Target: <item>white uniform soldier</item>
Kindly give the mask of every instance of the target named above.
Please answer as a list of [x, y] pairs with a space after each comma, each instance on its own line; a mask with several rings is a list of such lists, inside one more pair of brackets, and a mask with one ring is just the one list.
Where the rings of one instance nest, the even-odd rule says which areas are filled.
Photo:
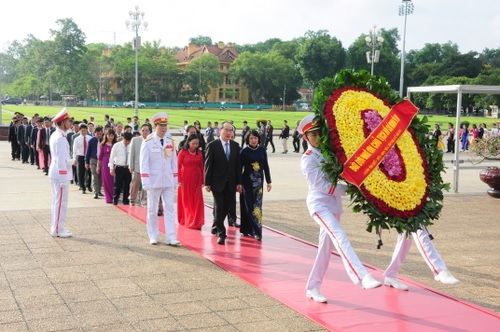
[[150, 244], [157, 245], [159, 236], [158, 211], [159, 199], [162, 199], [165, 229], [165, 240], [166, 244], [176, 246], [181, 245], [176, 236], [174, 205], [175, 191], [177, 187], [178, 176], [177, 157], [175, 145], [171, 136], [167, 134], [168, 127], [168, 114], [161, 112], [156, 114], [152, 118], [152, 122], [155, 127], [153, 132], [142, 144], [140, 154], [140, 167], [143, 189], [147, 191], [147, 228]]
[[70, 156], [70, 148], [69, 143], [66, 137], [66, 131], [72, 126], [66, 108], [64, 108], [54, 117], [53, 121], [57, 129], [51, 134], [49, 142], [51, 154], [51, 161], [48, 174], [51, 182], [52, 199], [51, 214], [51, 222], [50, 235], [56, 237], [70, 237], [73, 235], [64, 228], [66, 217], [70, 181], [73, 177], [72, 170], [72, 166], [74, 163]]
[[308, 141], [308, 149], [303, 155], [301, 161], [301, 168], [309, 187], [307, 199], [307, 206], [312, 217], [320, 226], [319, 242], [317, 255], [306, 286], [306, 296], [318, 302], [327, 302], [327, 298], [320, 293], [320, 287], [324, 276], [327, 270], [331, 256], [333, 245], [342, 260], [347, 273], [354, 284], [361, 284], [362, 288], [367, 289], [379, 287], [381, 283], [368, 273], [353, 250], [345, 232], [340, 223], [340, 217], [342, 213], [342, 207], [341, 196], [345, 196], [345, 187], [341, 184], [333, 185], [322, 169], [322, 165], [325, 161], [319, 148], [320, 127], [314, 120], [314, 114], [310, 114], [301, 121], [298, 127], [299, 132], [304, 135], [304, 139]]

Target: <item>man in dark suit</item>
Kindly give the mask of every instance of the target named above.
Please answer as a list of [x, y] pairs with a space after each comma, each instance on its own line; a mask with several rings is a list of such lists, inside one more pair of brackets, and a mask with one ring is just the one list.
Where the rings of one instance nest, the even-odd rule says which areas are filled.
[[205, 184], [207, 192], [212, 192], [214, 200], [215, 217], [215, 221], [212, 227], [212, 234], [218, 234], [218, 244], [224, 244], [226, 236], [226, 229], [224, 225], [224, 220], [237, 192], [242, 192], [242, 185], [240, 158], [239, 154], [240, 148], [238, 143], [230, 139], [231, 135], [234, 131], [234, 127], [228, 122], [224, 122], [221, 127], [220, 138], [211, 142], [207, 145], [205, 157]]
[[21, 159], [20, 158], [21, 150], [18, 142], [18, 138], [17, 136], [18, 132], [18, 128], [20, 125], [20, 120], [15, 117], [14, 117], [10, 126], [9, 129], [8, 141], [11, 143], [11, 151], [12, 161]]
[[21, 151], [21, 155], [22, 163], [28, 163], [29, 153], [29, 145], [26, 140], [26, 134], [28, 126], [28, 121], [27, 117], [23, 117], [21, 121], [22, 121], [21, 125], [18, 127], [17, 138]]
[[26, 130], [25, 137], [26, 143], [28, 147], [29, 161], [31, 165], [35, 165], [35, 152], [34, 148], [32, 144], [32, 137], [34, 129], [34, 128], [38, 128], [36, 127], [36, 123], [37, 117], [33, 116]]
[[271, 123], [271, 119], [267, 121], [266, 132], [266, 140], [265, 145], [266, 151], [269, 144], [270, 144], [273, 150], [272, 149], [272, 153], [275, 153], [275, 148], [273, 140], [273, 132], [274, 128]]
[[37, 144], [38, 132], [43, 129], [43, 119], [41, 118], [37, 118], [36, 122], [36, 126], [33, 128], [31, 136], [31, 145], [32, 147], [35, 160], [35, 164], [37, 165], [37, 169], [40, 169], [40, 163], [38, 149]]
[[49, 144], [50, 136], [53, 131], [51, 127], [53, 123], [49, 117], [44, 117], [44, 128], [41, 129], [39, 137], [37, 144], [38, 150], [43, 152], [43, 163], [41, 163], [43, 166], [43, 172], [48, 175], [50, 152], [50, 146]]

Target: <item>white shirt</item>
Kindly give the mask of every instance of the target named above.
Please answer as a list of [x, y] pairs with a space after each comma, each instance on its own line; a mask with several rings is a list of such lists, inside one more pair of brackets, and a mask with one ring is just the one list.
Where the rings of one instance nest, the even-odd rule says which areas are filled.
[[121, 141], [113, 145], [110, 156], [109, 163], [108, 165], [110, 169], [115, 167], [116, 166], [128, 166], [128, 156], [130, 153], [130, 143], [129, 145], [125, 145], [123, 141]]
[[[152, 133], [142, 142], [140, 153], [140, 165], [141, 179], [143, 186], [148, 186], [151, 188], [161, 188], [176, 187], [177, 185], [178, 170], [177, 161], [177, 154], [175, 150], [175, 144], [172, 138], [168, 136], [167, 132], [163, 138], [158, 137], [156, 133]], [[163, 147], [161, 144], [161, 139], [163, 139]]]
[[[84, 146], [83, 141], [84, 143], [84, 138], [81, 134], [74, 139], [73, 146], [73, 159], [75, 159], [76, 160], [78, 156], [85, 156], [84, 151]], [[87, 150], [89, 145], [88, 143], [92, 137], [88, 135], [86, 135], [85, 138], [87, 142]]]
[[330, 211], [336, 215], [342, 213], [342, 204], [340, 196], [345, 195], [345, 189], [341, 183], [335, 186], [332, 183], [327, 177], [322, 169], [322, 165], [325, 161], [320, 150], [309, 145], [308, 150], [302, 155], [301, 162], [301, 168], [309, 187], [309, 190], [306, 202], [311, 216], [318, 212]]

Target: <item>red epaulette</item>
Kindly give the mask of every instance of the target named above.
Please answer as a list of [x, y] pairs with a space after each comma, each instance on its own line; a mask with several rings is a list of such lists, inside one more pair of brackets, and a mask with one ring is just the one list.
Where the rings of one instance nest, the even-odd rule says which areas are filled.
[[308, 150], [305, 152], [306, 155], [310, 155], [312, 152], [312, 150]]

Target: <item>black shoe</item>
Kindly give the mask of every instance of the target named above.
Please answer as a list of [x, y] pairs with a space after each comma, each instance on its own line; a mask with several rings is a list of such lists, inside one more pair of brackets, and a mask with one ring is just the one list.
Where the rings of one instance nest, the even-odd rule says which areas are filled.
[[74, 184], [74, 180], [71, 180], [70, 183], [73, 184]]
[[113, 205], [117, 205], [118, 203], [117, 199], [116, 201], [115, 199], [113, 202]]
[[224, 245], [225, 243], [225, 237], [221, 236], [219, 236], [217, 242], [219, 245]]
[[103, 197], [105, 196], [100, 192], [99, 191], [98, 196]]
[[157, 214], [158, 216], [162, 216], [163, 214], [164, 213], [160, 210], [158, 210]]
[[98, 195], [97, 193], [94, 195], [94, 199], [98, 199]]
[[217, 233], [217, 228], [212, 228], [211, 230], [211, 234], [216, 235]]
[[86, 188], [88, 189], [87, 190], [90, 192], [92, 192], [92, 190], [90, 186]]
[[127, 202], [123, 202], [123, 205], [129, 205], [129, 204], [128, 200]]
[[255, 238], [257, 241], [261, 241], [262, 239], [262, 237], [258, 235], [256, 235]]

